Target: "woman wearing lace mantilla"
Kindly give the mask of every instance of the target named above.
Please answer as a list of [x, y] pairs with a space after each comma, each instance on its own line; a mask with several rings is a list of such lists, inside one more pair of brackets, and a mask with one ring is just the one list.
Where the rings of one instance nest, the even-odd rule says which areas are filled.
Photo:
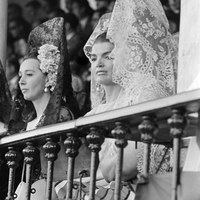
[[[176, 63], [176, 55], [177, 48], [176, 43], [168, 30], [169, 25], [162, 6], [158, 0], [117, 0], [114, 7], [112, 14], [107, 14], [102, 17], [94, 31], [90, 37], [84, 48], [85, 52], [91, 63], [91, 70], [92, 74], [91, 85], [91, 98], [93, 109], [87, 115], [97, 114], [103, 112], [167, 96], [175, 94], [175, 73], [176, 67], [172, 64]], [[143, 154], [143, 144], [141, 143], [136, 151], [133, 141], [129, 143], [124, 152], [124, 163], [122, 175], [122, 179], [126, 181], [135, 177], [138, 171], [142, 174]], [[115, 176], [116, 148], [112, 139], [106, 139], [103, 145], [100, 154], [100, 169], [104, 177], [108, 182], [113, 181]], [[164, 146], [155, 145], [153, 144], [151, 148], [152, 152], [152, 157], [150, 173], [170, 171], [169, 153], [169, 150], [165, 159], [158, 171], [158, 167], [164, 153]]]
[[[25, 58], [20, 67], [19, 74], [20, 78], [19, 85], [23, 97], [26, 101], [19, 100], [15, 102], [28, 102], [30, 103], [25, 105], [22, 114], [22, 118], [24, 122], [24, 125], [21, 129], [26, 131], [44, 126], [74, 119], [77, 117], [77, 105], [73, 95], [73, 91], [71, 85], [71, 76], [68, 59], [66, 39], [64, 29], [64, 22], [63, 18], [54, 18], [38, 26], [30, 32], [28, 42], [28, 49]], [[43, 200], [45, 197], [46, 180], [47, 170], [47, 161], [44, 155], [44, 151], [41, 146], [45, 143], [45, 139], [40, 141], [39, 147], [40, 151], [41, 173], [40, 179], [31, 186], [36, 189], [35, 193], [31, 195], [31, 200]], [[67, 164], [67, 157], [66, 157], [63, 139], [66, 138], [59, 138], [60, 151], [54, 165], [54, 171], [53, 184], [66, 178]], [[75, 172], [77, 176], [78, 171], [84, 169], [83, 165], [87, 165], [87, 161], [80, 158], [80, 162], [77, 162]], [[53, 188], [52, 195], [52, 199], [54, 200], [58, 198]], [[33, 106], [28, 108], [28, 107], [31, 102]], [[87, 153], [83, 149], [82, 152]], [[79, 156], [82, 156], [81, 152]], [[88, 163], [90, 163], [89, 159]]]

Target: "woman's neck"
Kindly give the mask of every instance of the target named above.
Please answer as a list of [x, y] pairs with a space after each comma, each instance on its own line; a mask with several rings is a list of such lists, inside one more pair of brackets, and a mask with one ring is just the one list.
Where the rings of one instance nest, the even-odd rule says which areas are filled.
[[111, 85], [107, 86], [109, 85], [104, 85], [104, 87], [106, 95], [106, 103], [112, 102], [117, 100], [117, 99], [122, 88], [122, 87], [116, 84], [112, 84], [114, 85]]
[[44, 112], [49, 102], [50, 98], [50, 93], [48, 92], [46, 93], [45, 93], [41, 96], [42, 97], [37, 99], [37, 100], [32, 101], [33, 104], [36, 111], [37, 117], [37, 118], [41, 116], [42, 116], [42, 115]]

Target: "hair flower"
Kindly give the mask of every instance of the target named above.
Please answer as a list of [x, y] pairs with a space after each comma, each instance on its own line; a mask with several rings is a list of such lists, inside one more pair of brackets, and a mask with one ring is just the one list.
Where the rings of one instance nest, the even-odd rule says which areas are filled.
[[57, 72], [60, 60], [60, 52], [57, 47], [51, 44], [44, 44], [39, 48], [38, 53], [39, 55], [36, 57], [39, 59], [40, 63], [40, 68], [42, 72], [47, 74], [47, 81], [45, 87], [50, 87], [50, 90], [53, 91], [56, 85], [57, 77]]

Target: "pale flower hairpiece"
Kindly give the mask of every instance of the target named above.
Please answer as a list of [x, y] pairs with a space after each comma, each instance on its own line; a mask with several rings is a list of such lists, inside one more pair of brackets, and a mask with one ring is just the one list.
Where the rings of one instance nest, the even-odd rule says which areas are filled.
[[44, 44], [39, 48], [38, 53], [39, 54], [37, 57], [41, 63], [40, 64], [40, 68], [42, 72], [47, 74], [47, 80], [45, 86], [47, 88], [49, 87], [51, 91], [53, 91], [56, 85], [57, 77], [57, 73], [60, 60], [60, 52], [57, 47], [51, 44]]

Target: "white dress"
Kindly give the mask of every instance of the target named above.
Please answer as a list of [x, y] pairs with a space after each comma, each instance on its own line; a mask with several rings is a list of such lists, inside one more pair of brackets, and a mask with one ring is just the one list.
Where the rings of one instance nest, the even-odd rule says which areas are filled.
[[183, 171], [193, 171], [197, 172], [200, 171], [200, 149], [197, 143], [196, 136], [192, 137], [191, 137], [187, 153], [186, 159], [184, 164]]

